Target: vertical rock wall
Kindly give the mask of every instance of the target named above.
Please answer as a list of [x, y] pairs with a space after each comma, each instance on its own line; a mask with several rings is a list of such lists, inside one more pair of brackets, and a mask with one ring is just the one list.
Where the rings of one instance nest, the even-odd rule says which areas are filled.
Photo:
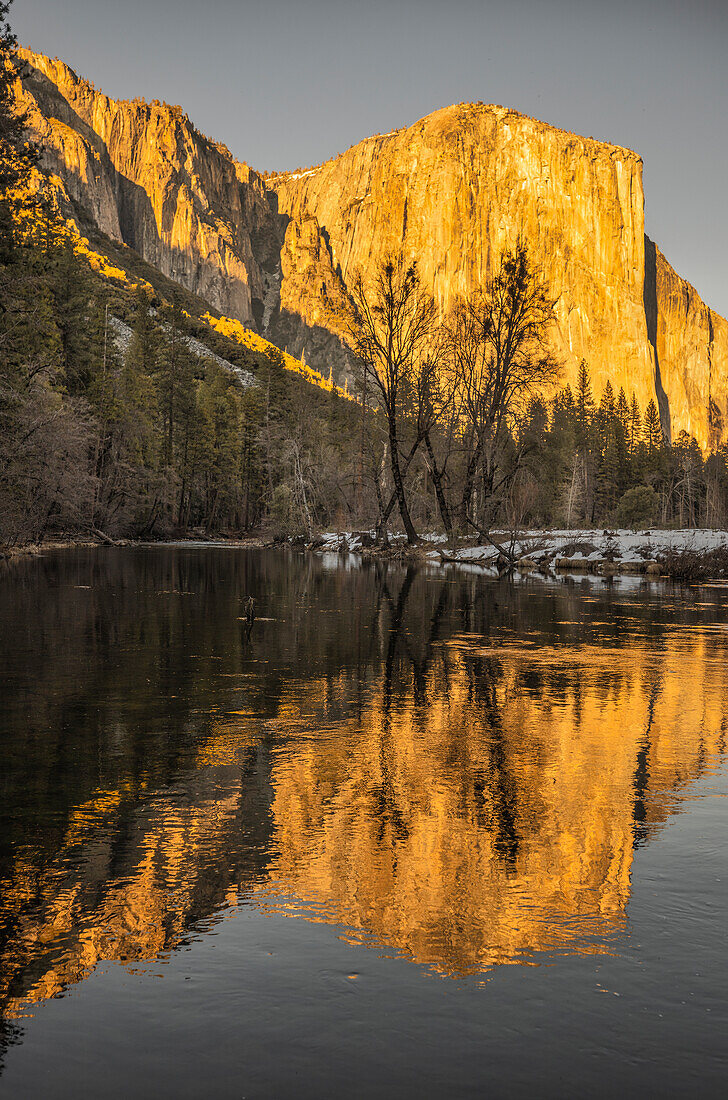
[[669, 408], [673, 437], [683, 430], [694, 436], [704, 446], [715, 446], [723, 440], [728, 430], [728, 322], [706, 306], [691, 285], [676, 273], [656, 246], [648, 242], [648, 255], [651, 247], [654, 254], [654, 271], [656, 307], [655, 347], [661, 382]]
[[348, 359], [342, 338], [341, 311], [352, 274], [395, 251], [416, 259], [444, 314], [455, 299], [483, 283], [503, 250], [524, 235], [556, 298], [557, 323], [551, 336], [567, 381], [573, 381], [582, 358], [589, 365], [597, 398], [607, 380], [643, 405], [656, 398], [666, 435], [691, 432], [704, 448], [728, 434], [728, 323], [706, 307], [692, 287], [679, 277], [644, 234], [642, 160], [630, 150], [567, 133], [500, 107], [471, 104], [445, 108], [407, 128], [369, 138], [319, 168], [265, 180], [197, 131], [178, 107], [110, 100], [60, 62], [26, 51], [29, 70], [21, 96], [44, 148], [44, 167], [62, 178], [67, 192], [98, 229], [136, 249], [149, 262], [208, 301], [216, 310], [244, 322], [324, 373], [340, 378]]
[[23, 85], [31, 124], [43, 145], [43, 166], [61, 177], [70, 196], [104, 233], [129, 245], [170, 278], [175, 279], [225, 313], [252, 324], [262, 316], [266, 260], [276, 263], [279, 221], [260, 177], [196, 131], [180, 109], [157, 103], [116, 102], [77, 77], [64, 63], [25, 51], [29, 71]]
[[[295, 223], [313, 214], [328, 240], [332, 266], [347, 283], [353, 272], [392, 251], [416, 258], [443, 311], [459, 296], [482, 284], [502, 251], [524, 235], [557, 298], [554, 340], [567, 379], [574, 379], [582, 357], [590, 364], [598, 391], [609, 376], [616, 388], [634, 389], [643, 404], [654, 394], [654, 370], [643, 305], [644, 241], [642, 162], [633, 152], [571, 135], [500, 108], [462, 105], [441, 110], [409, 128], [362, 142], [320, 169], [276, 181], [281, 210]], [[318, 295], [315, 285], [288, 294], [286, 283], [298, 273], [283, 274], [282, 301], [295, 298], [304, 323], [312, 316]]]

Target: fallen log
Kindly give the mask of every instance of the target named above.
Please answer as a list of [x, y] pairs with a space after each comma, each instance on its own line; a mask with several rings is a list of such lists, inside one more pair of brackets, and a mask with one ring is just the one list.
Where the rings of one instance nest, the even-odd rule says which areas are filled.
[[120, 546], [124, 544], [120, 541], [115, 539], [105, 533], [96, 527], [90, 525], [87, 529], [90, 534], [99, 539], [103, 543], [115, 546]]

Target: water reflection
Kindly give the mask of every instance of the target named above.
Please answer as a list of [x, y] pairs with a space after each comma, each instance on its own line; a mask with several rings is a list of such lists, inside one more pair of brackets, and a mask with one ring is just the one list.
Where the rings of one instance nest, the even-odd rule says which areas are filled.
[[[388, 944], [442, 973], [453, 975], [482, 971], [497, 963], [528, 960], [537, 952], [552, 950], [602, 951], [625, 926], [634, 848], [664, 822], [684, 788], [724, 747], [725, 650], [702, 637], [667, 636], [659, 646], [634, 639], [629, 647], [506, 643], [470, 636], [454, 637], [416, 657], [402, 638], [406, 661], [385, 663], [384, 675], [347, 719], [313, 737], [307, 715], [323, 707], [330, 683], [300, 682], [288, 685], [282, 701], [291, 742], [274, 752], [272, 774], [275, 847], [269, 874], [277, 890], [315, 901], [328, 917], [352, 925], [365, 939]], [[343, 682], [339, 693], [352, 696], [357, 685]]]
[[[7, 1020], [84, 978], [103, 959], [134, 965], [158, 958], [243, 903], [345, 925], [347, 938], [392, 949], [446, 976], [481, 973], [498, 963], [532, 961], [542, 952], [612, 951], [625, 931], [634, 853], [689, 796], [689, 785], [725, 752], [726, 643], [721, 606], [647, 592], [639, 597], [492, 583], [471, 576], [416, 573], [382, 566], [336, 572], [329, 563], [273, 554], [153, 549], [60, 553], [23, 565], [0, 581], [0, 666], [3, 676], [0, 813], [0, 997]], [[260, 619], [249, 643], [239, 611], [247, 594], [256, 596]]]

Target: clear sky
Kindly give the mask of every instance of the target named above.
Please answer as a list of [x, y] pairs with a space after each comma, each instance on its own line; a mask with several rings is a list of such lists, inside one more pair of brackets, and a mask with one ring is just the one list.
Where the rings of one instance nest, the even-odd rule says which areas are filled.
[[437, 108], [464, 100], [498, 103], [572, 131], [633, 148], [644, 157], [647, 230], [679, 273], [690, 280], [711, 307], [728, 317], [728, 0], [15, 0], [10, 17], [22, 44], [60, 58], [115, 98], [141, 96], [181, 104], [202, 132], [226, 143], [235, 155], [257, 168], [281, 170], [318, 163], [367, 136], [408, 124]]

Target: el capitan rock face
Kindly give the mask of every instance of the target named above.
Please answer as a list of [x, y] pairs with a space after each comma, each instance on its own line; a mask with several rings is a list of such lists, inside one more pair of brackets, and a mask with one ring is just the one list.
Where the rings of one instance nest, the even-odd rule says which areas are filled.
[[[553, 338], [567, 378], [575, 376], [581, 358], [588, 360], [596, 380], [605, 379], [607, 362], [613, 385], [635, 390], [643, 405], [653, 395], [653, 370], [643, 302], [644, 236], [641, 160], [632, 152], [574, 136], [495, 106], [461, 105], [440, 110], [408, 128], [366, 140], [316, 170], [275, 181], [280, 210], [296, 222], [311, 214], [325, 230], [332, 263], [347, 283], [357, 267], [367, 268], [373, 258], [400, 249], [419, 260], [421, 272], [444, 312], [461, 295], [481, 285], [501, 253], [522, 234], [547, 277], [556, 302], [558, 326]], [[298, 295], [299, 311], [307, 319], [316, 297]], [[287, 300], [285, 272], [281, 298]]]
[[30, 68], [23, 93], [33, 126], [44, 144], [44, 166], [61, 177], [68, 195], [103, 232], [130, 245], [166, 274], [322, 371], [340, 376], [348, 358], [341, 337], [340, 310], [352, 272], [395, 250], [419, 260], [422, 273], [442, 309], [484, 281], [502, 250], [524, 235], [557, 300], [554, 346], [564, 365], [564, 380], [573, 380], [582, 357], [588, 363], [597, 397], [607, 379], [644, 405], [656, 398], [667, 435], [689, 430], [704, 447], [728, 434], [728, 323], [705, 306], [693, 288], [676, 274], [645, 234], [641, 158], [629, 150], [573, 135], [497, 106], [460, 105], [442, 109], [409, 127], [370, 138], [316, 169], [264, 179], [199, 133], [178, 108], [110, 100], [57, 61], [26, 52]]
[[693, 287], [676, 273], [656, 246], [647, 239], [646, 288], [650, 288], [654, 276], [656, 308], [646, 310], [651, 329], [655, 317], [654, 332], [649, 334], [655, 345], [660, 382], [668, 398], [674, 434], [684, 429], [704, 444], [717, 445], [728, 437], [728, 322], [705, 305]]

